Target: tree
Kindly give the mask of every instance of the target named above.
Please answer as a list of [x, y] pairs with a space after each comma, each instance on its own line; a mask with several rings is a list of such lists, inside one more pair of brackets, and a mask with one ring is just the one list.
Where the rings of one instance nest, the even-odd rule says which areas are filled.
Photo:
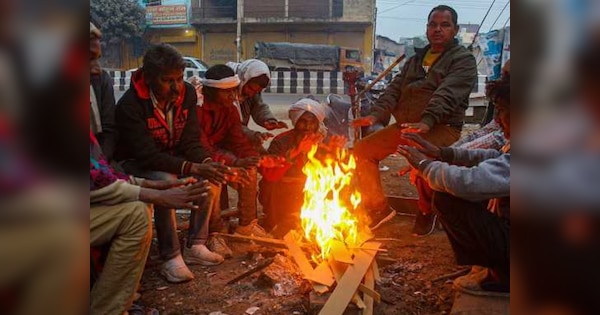
[[104, 55], [103, 64], [110, 64], [116, 67], [120, 67], [122, 63], [121, 58], [121, 52], [124, 41], [132, 41], [134, 38], [139, 37], [143, 34], [145, 26], [145, 9], [135, 0], [90, 0], [90, 9], [91, 15], [98, 19], [103, 36], [103, 51]]

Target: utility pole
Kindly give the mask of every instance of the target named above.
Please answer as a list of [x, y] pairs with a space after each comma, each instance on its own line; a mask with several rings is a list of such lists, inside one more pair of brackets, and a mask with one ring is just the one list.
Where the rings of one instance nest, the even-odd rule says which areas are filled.
[[241, 44], [241, 30], [243, 15], [243, 9], [244, 1], [242, 0], [237, 0], [237, 28], [236, 37], [237, 59], [237, 63], [241, 62], [242, 45]]

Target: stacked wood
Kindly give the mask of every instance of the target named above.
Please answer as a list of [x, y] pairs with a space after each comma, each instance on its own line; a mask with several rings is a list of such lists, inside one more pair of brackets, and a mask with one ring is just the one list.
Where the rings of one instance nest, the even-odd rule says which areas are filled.
[[303, 238], [293, 230], [284, 236], [284, 241], [289, 250], [290, 254], [304, 275], [305, 279], [309, 280], [315, 292], [319, 294], [331, 294], [322, 307], [319, 314], [336, 315], [342, 315], [351, 303], [357, 307], [363, 315], [373, 315], [374, 302], [379, 302], [381, 297], [375, 290], [375, 280], [379, 278], [379, 274], [375, 257], [380, 250], [381, 242], [366, 242], [359, 248], [349, 249], [341, 242], [335, 244], [329, 258], [315, 267], [312, 266], [306, 255], [299, 246]]

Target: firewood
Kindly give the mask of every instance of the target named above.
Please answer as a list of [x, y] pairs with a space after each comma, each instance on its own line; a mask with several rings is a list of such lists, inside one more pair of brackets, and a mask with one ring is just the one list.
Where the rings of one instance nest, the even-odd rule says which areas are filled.
[[286, 243], [284, 241], [276, 239], [267, 238], [252, 236], [246, 236], [233, 234], [221, 233], [215, 233], [215, 235], [221, 236], [227, 238], [237, 240], [248, 241], [252, 241], [263, 244], [263, 245], [267, 245], [279, 247], [286, 247]]
[[[364, 278], [364, 284], [366, 288], [373, 290], [375, 282], [373, 272], [373, 267], [374, 261], [371, 266], [367, 271]], [[373, 297], [365, 293], [363, 298], [366, 305], [366, 307], [363, 311], [362, 315], [373, 315], [373, 307], [374, 301]]]
[[226, 283], [228, 285], [232, 284], [253, 274], [256, 272], [261, 270], [265, 268], [271, 264], [274, 260], [274, 258], [268, 258], [261, 262], [255, 267], [247, 271], [232, 279]]
[[[335, 289], [319, 314], [335, 315], [337, 314], [341, 315], [355, 294], [358, 287], [375, 257], [376, 251], [369, 250], [369, 251], [360, 250], [356, 254], [354, 260], [354, 264], [349, 266], [348, 267], [339, 281]], [[368, 248], [373, 248], [377, 249], [382, 245], [379, 243], [373, 242], [369, 242], [362, 245]]]

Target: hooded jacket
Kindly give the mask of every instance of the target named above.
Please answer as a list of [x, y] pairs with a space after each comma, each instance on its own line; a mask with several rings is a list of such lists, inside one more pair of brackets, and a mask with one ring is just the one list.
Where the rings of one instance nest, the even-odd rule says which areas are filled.
[[475, 202], [480, 201], [491, 200], [489, 208], [499, 216], [508, 219], [510, 218], [510, 142], [501, 151], [490, 149], [466, 149], [447, 147], [441, 149], [441, 161], [430, 161], [422, 164], [419, 168], [420, 174], [429, 184], [433, 190], [445, 192], [466, 200]]
[[228, 106], [221, 104], [215, 104], [205, 99], [202, 106], [196, 106], [196, 113], [198, 122], [201, 130], [199, 139], [202, 144], [209, 152], [213, 160], [218, 161], [222, 161], [227, 165], [233, 165], [238, 158], [244, 158], [252, 156], [258, 156], [259, 154], [254, 148], [248, 137], [244, 136], [237, 109], [233, 106]]
[[[270, 110], [269, 106], [265, 104], [262, 98], [262, 94], [260, 93], [251, 98], [247, 99], [239, 104], [240, 107], [241, 119], [244, 131], [247, 135], [252, 136], [255, 131], [250, 130], [247, 126], [251, 117], [259, 125], [264, 127], [265, 122], [269, 120], [277, 120]], [[240, 92], [245, 84], [253, 78], [257, 77], [264, 74], [270, 79], [270, 71], [267, 65], [262, 61], [255, 59], [249, 59], [241, 63], [229, 62], [226, 65], [233, 69], [234, 71], [239, 77], [241, 81], [239, 88]]]
[[392, 113], [398, 123], [411, 122], [423, 122], [432, 128], [435, 124], [446, 124], [458, 127], [462, 126], [465, 112], [469, 103], [469, 96], [477, 81], [477, 68], [474, 56], [455, 39], [448, 44], [441, 55], [426, 73], [422, 66], [424, 57], [431, 45], [421, 49], [415, 48], [416, 55], [410, 58], [405, 64], [400, 74], [396, 76], [380, 98], [371, 108], [371, 115], [375, 116], [379, 121], [386, 121]]
[[195, 90], [189, 83], [185, 83], [174, 105], [173, 134], [169, 131], [167, 124], [161, 116], [154, 108], [150, 96], [150, 90], [145, 82], [143, 72], [141, 68], [133, 74], [130, 87], [117, 104], [116, 113], [117, 127], [120, 135], [116, 154], [116, 159], [120, 161], [129, 159], [133, 160], [142, 168], [150, 170], [168, 172], [174, 174], [190, 175], [182, 173], [184, 161], [201, 163], [210, 159], [210, 153], [203, 147], [198, 140], [200, 136], [195, 108], [197, 100]]

